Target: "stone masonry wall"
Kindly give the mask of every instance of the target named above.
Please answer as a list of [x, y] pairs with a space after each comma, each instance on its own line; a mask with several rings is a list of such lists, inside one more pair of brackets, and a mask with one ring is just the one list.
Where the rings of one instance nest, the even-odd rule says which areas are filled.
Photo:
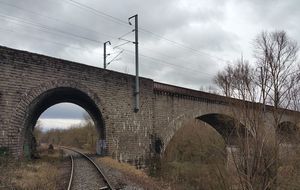
[[201, 116], [208, 114], [217, 113], [222, 114], [226, 114], [230, 113], [230, 109], [228, 106], [220, 104], [219, 103], [203, 99], [196, 98], [168, 93], [164, 92], [155, 92], [154, 97], [154, 110], [153, 112], [155, 120], [154, 121], [154, 133], [156, 138], [160, 139], [163, 143], [162, 152], [164, 150], [173, 136], [182, 125], [185, 122], [193, 120]]
[[[26, 127], [25, 121], [31, 111], [27, 108], [44, 92], [61, 87], [65, 87], [75, 89], [86, 94], [95, 104], [100, 110], [105, 128], [106, 140], [108, 144], [108, 154], [121, 161], [143, 164], [149, 157], [154, 149], [155, 141], [160, 138], [164, 150], [173, 136], [185, 121], [191, 120], [206, 114], [210, 114], [214, 113], [219, 114], [231, 115], [233, 108], [227, 104], [225, 97], [169, 85], [154, 82], [150, 79], [140, 78], [140, 110], [137, 114], [133, 111], [134, 105], [134, 76], [129, 75], [72, 62], [32, 53], [12, 49], [0, 46], [0, 147], [9, 147], [10, 151], [17, 157], [22, 156]], [[290, 112], [286, 112], [285, 120], [293, 120], [289, 116]], [[299, 118], [299, 113], [297, 113], [295, 118]], [[271, 127], [271, 119], [268, 119]], [[273, 129], [269, 128], [268, 131]]]
[[24, 128], [23, 124], [25, 119], [28, 114], [26, 108], [38, 95], [47, 90], [58, 87], [67, 87], [76, 88], [87, 93], [100, 109], [104, 120], [108, 145], [108, 153], [118, 160], [125, 161], [143, 160], [149, 153], [150, 135], [153, 125], [152, 121], [153, 113], [152, 107], [153, 91], [153, 81], [145, 78], [140, 78], [140, 93], [141, 107], [138, 113], [133, 113], [134, 103], [134, 77], [129, 75], [119, 73], [81, 64], [36, 54], [12, 49], [4, 47], [0, 47], [0, 146], [9, 147], [11, 152], [15, 155], [22, 156]]

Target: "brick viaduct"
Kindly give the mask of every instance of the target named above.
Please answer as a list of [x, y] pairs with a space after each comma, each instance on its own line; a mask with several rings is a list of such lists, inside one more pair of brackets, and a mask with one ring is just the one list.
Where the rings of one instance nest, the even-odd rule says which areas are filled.
[[[234, 117], [231, 113], [232, 107], [228, 103], [229, 99], [221, 96], [160, 83], [147, 78], [140, 78], [140, 109], [136, 114], [133, 110], [134, 106], [134, 76], [107, 70], [46, 56], [0, 46], [0, 147], [7, 147], [14, 157], [24, 157], [24, 149], [28, 143], [28, 137], [35, 125], [37, 120], [43, 111], [55, 104], [63, 102], [68, 102], [76, 104], [84, 108], [90, 115], [94, 121], [99, 133], [99, 139], [107, 141], [107, 153], [120, 161], [130, 162], [138, 159], [143, 162], [157, 151], [154, 147], [158, 141], [162, 148], [162, 152], [172, 137], [185, 121], [197, 118], [213, 125], [212, 116], [219, 114]], [[282, 121], [286, 121], [296, 123], [294, 112], [288, 111], [284, 116]], [[214, 126], [216, 130], [221, 133], [223, 129]], [[272, 125], [272, 119], [267, 119], [270, 126]], [[271, 117], [269, 112], [265, 118]], [[275, 131], [270, 128], [271, 133]]]

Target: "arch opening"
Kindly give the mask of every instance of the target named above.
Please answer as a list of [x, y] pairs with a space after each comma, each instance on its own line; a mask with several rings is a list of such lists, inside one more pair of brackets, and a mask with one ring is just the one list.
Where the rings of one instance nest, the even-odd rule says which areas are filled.
[[237, 120], [229, 116], [223, 114], [219, 114], [214, 113], [210, 114], [208, 114], [195, 118], [209, 124], [212, 127], [222, 136], [228, 146], [231, 146], [238, 145], [238, 141], [240, 137], [243, 138], [247, 135], [247, 130], [245, 126]]
[[278, 126], [276, 131], [277, 137], [280, 143], [287, 144], [295, 144], [299, 142], [298, 138], [299, 136], [299, 131], [296, 124], [292, 122], [288, 121], [282, 121]]
[[34, 142], [35, 141], [33, 133], [34, 129], [39, 118], [43, 112], [54, 105], [61, 103], [71, 103], [79, 106], [87, 112], [91, 118], [96, 128], [98, 139], [97, 143], [99, 142], [101, 146], [101, 152], [106, 153], [107, 151], [105, 129], [105, 124], [100, 110], [94, 100], [85, 93], [80, 90], [74, 88], [66, 87], [59, 87], [46, 91], [34, 99], [27, 108], [25, 121], [24, 126], [23, 153], [25, 157], [32, 158], [35, 145]]
[[[200, 120], [196, 119], [192, 119], [181, 123], [181, 126], [172, 137], [160, 158], [159, 166], [157, 167], [159, 175], [168, 180], [177, 179], [179, 175], [181, 188], [187, 187], [194, 189], [208, 189], [207, 176], [211, 176], [210, 180], [214, 181], [218, 179], [219, 175], [218, 172], [225, 171], [226, 155], [226, 145], [224, 140], [220, 134], [212, 127]], [[194, 184], [196, 180], [198, 183]]]

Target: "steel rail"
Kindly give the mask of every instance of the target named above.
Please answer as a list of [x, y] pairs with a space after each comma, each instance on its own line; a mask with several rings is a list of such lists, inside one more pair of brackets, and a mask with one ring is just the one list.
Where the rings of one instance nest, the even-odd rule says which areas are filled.
[[71, 187], [73, 179], [74, 169], [74, 164], [73, 157], [74, 156], [70, 155], [71, 163], [71, 171], [70, 178], [67, 190], [71, 190]]
[[[84, 158], [88, 160], [95, 166], [97, 170], [100, 174], [102, 177], [104, 182], [106, 183], [107, 187], [102, 188], [100, 188], [104, 190], [105, 189], [115, 190], [108, 180], [108, 179], [104, 174], [102, 171], [94, 161], [89, 157], [85, 154], [77, 150], [67, 147], [61, 146], [61, 148], [65, 149], [70, 150], [79, 154], [84, 157]], [[69, 182], [69, 186], [71, 187], [70, 183], [72, 182]], [[68, 186], [68, 190], [70, 190], [69, 188]]]

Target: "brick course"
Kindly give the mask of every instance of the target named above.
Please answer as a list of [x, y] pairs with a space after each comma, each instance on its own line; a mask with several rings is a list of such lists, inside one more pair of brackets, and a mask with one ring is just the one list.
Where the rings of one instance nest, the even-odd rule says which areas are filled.
[[[0, 109], [0, 146], [8, 146], [13, 154], [18, 157], [22, 156], [23, 152], [24, 135], [26, 130], [25, 121], [29, 113], [28, 106], [43, 93], [49, 90], [62, 87], [73, 88], [88, 95], [91, 100], [95, 103], [101, 112], [105, 129], [106, 138], [108, 145], [108, 153], [118, 159], [126, 161], [143, 158], [149, 154], [149, 137], [153, 126], [152, 121], [152, 110], [153, 80], [144, 78], [140, 78], [141, 92], [141, 111], [137, 113], [133, 112], [134, 99], [133, 95], [134, 89], [134, 77], [129, 75], [124, 74], [68, 61], [22, 51], [12, 49], [4, 47], [0, 47]], [[84, 105], [80, 105], [84, 108]]]
[[[84, 108], [90, 110], [92, 115], [101, 120], [104, 137], [108, 144], [108, 154], [118, 160], [134, 163], [144, 163], [153, 152], [154, 139], [160, 138], [165, 147], [176, 132], [181, 126], [183, 122], [211, 113], [230, 114], [230, 108], [227, 98], [221, 96], [154, 82], [152, 79], [140, 78], [140, 112], [134, 113], [134, 76], [50, 57], [0, 46], [0, 146], [8, 147], [15, 157], [22, 157], [24, 143], [26, 139], [26, 131], [28, 131], [28, 120], [40, 107], [65, 101], [62, 97], [57, 96], [55, 102], [38, 104], [53, 91], [60, 92], [56, 89], [74, 89], [74, 93], [79, 93], [78, 96], [68, 94], [72, 99], [73, 103], [77, 103]], [[285, 120], [291, 120], [289, 111]], [[92, 110], [100, 110], [98, 112]]]

